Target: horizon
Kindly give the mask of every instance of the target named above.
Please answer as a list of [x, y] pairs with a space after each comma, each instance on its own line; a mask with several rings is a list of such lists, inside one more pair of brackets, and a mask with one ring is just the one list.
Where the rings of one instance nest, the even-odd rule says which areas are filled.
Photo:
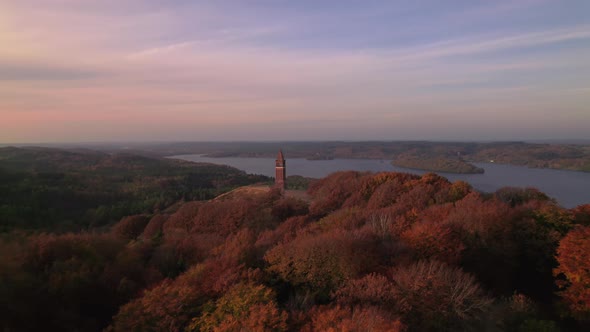
[[53, 148], [66, 148], [81, 147], [90, 149], [100, 147], [110, 146], [122, 148], [130, 148], [122, 145], [128, 145], [135, 147], [182, 144], [232, 144], [236, 143], [257, 144], [280, 144], [309, 143], [307, 144], [322, 143], [405, 143], [460, 144], [485, 144], [508, 143], [570, 145], [590, 145], [590, 139], [549, 139], [527, 140], [523, 139], [519, 140], [459, 140], [421, 140], [417, 139], [411, 140], [381, 140], [377, 139], [371, 140], [357, 140], [336, 139], [332, 140], [208, 140], [173, 140], [143, 141], [139, 140], [131, 141], [73, 141], [51, 142], [31, 142], [25, 143], [21, 142], [7, 143], [0, 142], [0, 148], [9, 147], [30, 147]]
[[522, 142], [589, 141], [590, 137], [590, 22], [590, 2], [584, 1], [553, 2], [541, 0], [481, 2], [463, 1], [410, 3], [382, 1], [230, 1], [209, 2], [180, 0], [170, 1], [151, 0], [103, 1], [50, 0], [28, 1], [7, 0], [0, 5], [0, 68], [0, 145], [87, 144], [209, 142], [326, 142], [335, 141]]

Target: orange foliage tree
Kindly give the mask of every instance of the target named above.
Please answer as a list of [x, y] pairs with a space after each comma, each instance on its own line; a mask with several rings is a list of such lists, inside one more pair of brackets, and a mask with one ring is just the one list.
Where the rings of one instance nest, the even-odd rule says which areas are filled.
[[269, 288], [262, 285], [241, 283], [235, 286], [230, 289], [220, 298], [214, 302], [209, 303], [206, 309], [200, 317], [194, 318], [185, 331], [285, 331], [287, 328], [287, 314], [279, 310], [275, 298], [274, 292]]
[[387, 277], [379, 274], [371, 273], [359, 279], [351, 280], [345, 283], [341, 288], [333, 293], [337, 303], [344, 305], [383, 306], [395, 312], [400, 312], [406, 309], [403, 302], [401, 302], [395, 286]]
[[122, 306], [119, 312], [113, 319], [113, 323], [110, 327], [111, 331], [182, 331], [191, 318], [198, 314], [200, 305], [204, 302], [203, 298], [198, 289], [189, 285], [167, 280], [155, 288], [145, 292], [143, 296]]
[[334, 332], [340, 331], [357, 332], [397, 332], [405, 330], [403, 324], [395, 317], [386, 311], [374, 306], [364, 307], [359, 306], [351, 307], [336, 305], [338, 306], [323, 306], [315, 307], [311, 312], [311, 321], [300, 330], [307, 332], [319, 331]]
[[358, 192], [359, 184], [362, 177], [362, 173], [351, 171], [344, 172], [337, 172], [327, 177], [312, 183], [307, 192], [312, 196], [313, 200], [309, 208], [310, 214], [314, 216], [324, 216], [333, 211], [341, 207], [353, 194]]
[[463, 244], [457, 231], [453, 229], [452, 225], [445, 223], [423, 222], [417, 222], [409, 229], [401, 234], [401, 238], [408, 246], [412, 250], [413, 256], [415, 260], [425, 260], [432, 259], [442, 261], [449, 263], [458, 263], [461, 257], [461, 253], [464, 248]]
[[435, 261], [422, 261], [406, 267], [399, 267], [390, 271], [390, 277], [397, 289], [396, 290], [399, 295], [399, 301], [404, 301], [409, 309], [404, 315], [404, 321], [414, 329], [421, 331], [435, 331], [449, 329], [460, 329], [468, 322], [478, 319], [480, 315], [488, 310], [492, 301], [485, 294], [473, 277], [460, 269]]
[[590, 260], [589, 256], [590, 250], [590, 227], [586, 226], [578, 226], [568, 233], [560, 242], [557, 252], [557, 258], [559, 265], [553, 272], [558, 277], [562, 277], [566, 280], [561, 279], [557, 282], [560, 289], [559, 294], [574, 316], [578, 318], [586, 320], [590, 319]]
[[328, 293], [347, 279], [356, 277], [361, 273], [370, 270], [376, 263], [377, 259], [372, 241], [350, 232], [335, 230], [325, 233], [303, 235], [288, 243], [282, 243], [271, 249], [265, 254], [265, 259], [269, 264], [268, 270], [279, 275], [285, 280], [295, 285], [307, 285], [314, 289]]

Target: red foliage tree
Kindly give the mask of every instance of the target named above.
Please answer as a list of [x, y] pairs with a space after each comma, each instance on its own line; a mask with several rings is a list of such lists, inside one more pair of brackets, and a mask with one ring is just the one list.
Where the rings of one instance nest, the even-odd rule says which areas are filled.
[[586, 226], [590, 226], [590, 204], [584, 204], [586, 205], [581, 205], [573, 209], [572, 210], [573, 215], [576, 223], [579, 224]]
[[535, 188], [524, 188], [504, 187], [497, 190], [494, 194], [495, 198], [512, 206], [512, 207], [523, 204], [533, 200], [540, 201], [548, 201], [549, 197]]
[[396, 332], [405, 330], [404, 326], [398, 319], [387, 312], [376, 307], [362, 307], [358, 306], [354, 307], [336, 306], [320, 306], [313, 309], [310, 314], [311, 318], [311, 322], [304, 326], [301, 330], [306, 332], [319, 331], [335, 332], [338, 331], [361, 332]]
[[559, 295], [575, 317], [586, 320], [590, 320], [590, 242], [590, 227], [586, 226], [578, 226], [568, 233], [560, 242], [557, 252], [557, 258], [559, 265], [553, 272], [558, 277], [562, 277], [566, 280], [561, 279], [557, 282], [560, 289]]
[[281, 221], [283, 221], [290, 217], [297, 216], [306, 215], [309, 211], [308, 204], [304, 201], [297, 199], [289, 197], [284, 197], [273, 203], [271, 212], [272, 216], [276, 218]]
[[452, 225], [445, 223], [423, 222], [417, 222], [409, 229], [401, 234], [401, 238], [404, 242], [411, 249], [415, 260], [425, 260], [432, 259], [446, 262], [451, 264], [459, 262], [464, 246], [457, 231], [453, 229]]
[[151, 218], [149, 222], [144, 229], [143, 233], [141, 234], [140, 238], [144, 240], [149, 240], [162, 234], [163, 230], [163, 226], [169, 216], [161, 214], [157, 214]]
[[336, 172], [327, 177], [312, 183], [307, 191], [313, 199], [309, 209], [311, 215], [320, 217], [325, 215], [340, 208], [353, 194], [358, 192], [358, 188], [362, 177], [362, 173], [351, 171], [347, 171], [343, 172]]
[[131, 240], [136, 239], [144, 230], [150, 219], [147, 215], [135, 215], [133, 216], [129, 216], [122, 219], [116, 224], [111, 228], [112, 233], [121, 238]]
[[113, 323], [110, 329], [114, 331], [182, 331], [191, 318], [198, 314], [199, 307], [204, 301], [201, 295], [196, 288], [190, 285], [182, 284], [167, 279], [165, 282], [154, 288], [145, 292], [143, 296], [122, 306], [118, 313], [113, 319]]
[[262, 248], [267, 249], [281, 242], [288, 242], [292, 240], [296, 237], [298, 231], [308, 224], [308, 218], [305, 216], [298, 216], [289, 218], [274, 229], [261, 232], [256, 242], [256, 246]]
[[257, 248], [255, 247], [256, 235], [248, 229], [242, 229], [236, 234], [229, 236], [222, 245], [218, 246], [211, 252], [211, 256], [217, 259], [226, 261], [230, 264], [239, 265], [239, 264], [254, 265], [256, 264], [257, 254]]
[[265, 260], [270, 264], [268, 269], [295, 285], [308, 285], [315, 289], [327, 292], [333, 289], [346, 279], [353, 278], [362, 273], [369, 272], [377, 263], [378, 259], [375, 246], [372, 240], [351, 232], [335, 230], [330, 232], [317, 234], [307, 234], [303, 236], [299, 236], [292, 242], [277, 245], [266, 253]]
[[368, 306], [381, 306], [395, 312], [401, 312], [404, 304], [399, 302], [400, 295], [396, 294], [397, 290], [394, 284], [383, 275], [372, 273], [358, 279], [348, 281], [340, 288], [334, 292], [334, 297], [339, 304], [352, 306], [357, 305]]
[[367, 208], [372, 210], [381, 208], [389, 206], [395, 203], [398, 195], [407, 189], [403, 187], [403, 183], [396, 178], [392, 180], [385, 182], [381, 184], [372, 191], [371, 195], [367, 203]]
[[471, 192], [474, 190], [467, 182], [461, 181], [457, 181], [452, 183], [452, 184], [444, 194], [447, 195], [439, 200], [443, 201], [455, 202], [462, 199]]
[[390, 278], [394, 282], [399, 299], [407, 304], [409, 309], [404, 315], [405, 322], [414, 329], [422, 331], [452, 329], [459, 329], [471, 320], [476, 319], [490, 308], [491, 301], [484, 293], [472, 276], [465, 273], [460, 269], [435, 261], [422, 261], [407, 267], [399, 267], [390, 271]]
[[124, 305], [113, 319], [113, 323], [111, 327], [112, 331], [183, 331], [193, 318], [199, 317], [204, 304], [222, 295], [239, 282], [255, 282], [261, 277], [257, 271], [247, 270], [242, 265], [238, 265], [223, 259], [209, 259], [203, 263], [194, 266], [173, 280], [167, 279], [159, 285], [144, 292], [142, 296]]
[[163, 231], [166, 236], [171, 230], [178, 229], [182, 231], [187, 232], [191, 229], [193, 222], [199, 211], [204, 202], [189, 202], [181, 205], [179, 209], [175, 213], [170, 216], [163, 226]]
[[359, 193], [364, 199], [369, 201], [369, 207], [373, 208], [386, 206], [390, 204], [390, 202], [395, 201], [396, 197], [403, 192], [407, 191], [411, 183], [414, 183], [420, 179], [419, 176], [406, 173], [383, 172], [368, 176], [364, 178], [360, 186]]
[[344, 208], [344, 207], [340, 209], [331, 213], [320, 220], [318, 224], [322, 231], [337, 230], [351, 230], [358, 229], [367, 222], [368, 218], [368, 210], [356, 207], [352, 207]]
[[190, 233], [211, 233], [226, 237], [231, 234], [234, 234], [243, 228], [248, 228], [257, 232], [277, 225], [271, 214], [271, 207], [272, 201], [268, 196], [260, 195], [255, 195], [251, 197], [245, 196], [241, 196], [229, 199], [208, 201], [202, 206], [192, 218], [189, 228]]

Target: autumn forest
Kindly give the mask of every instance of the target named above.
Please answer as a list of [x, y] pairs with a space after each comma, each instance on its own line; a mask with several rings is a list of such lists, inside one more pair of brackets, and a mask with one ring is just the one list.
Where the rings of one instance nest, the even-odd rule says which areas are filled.
[[34, 148], [4, 148], [0, 150], [0, 329], [4, 331], [515, 331], [578, 331], [590, 329], [590, 204], [566, 210], [535, 188], [504, 188], [492, 193], [480, 193], [464, 182], [452, 182], [435, 174], [338, 172], [310, 182], [288, 177], [288, 191], [269, 189], [272, 179], [248, 174], [229, 167], [126, 154]]

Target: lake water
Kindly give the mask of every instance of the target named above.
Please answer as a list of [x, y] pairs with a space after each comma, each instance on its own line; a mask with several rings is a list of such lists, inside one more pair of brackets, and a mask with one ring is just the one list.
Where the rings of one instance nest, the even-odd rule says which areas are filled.
[[[451, 181], [464, 180], [480, 191], [492, 192], [504, 186], [519, 187], [534, 187], [554, 198], [564, 207], [571, 208], [578, 205], [590, 203], [590, 173], [548, 169], [537, 169], [517, 166], [488, 163], [473, 163], [485, 170], [485, 174], [462, 174], [438, 173]], [[348, 170], [380, 172], [387, 171], [412, 173], [420, 175], [428, 172], [392, 166], [389, 161], [383, 160], [354, 159], [314, 160], [298, 159], [287, 159], [287, 175], [299, 175], [307, 177], [320, 178], [337, 171]], [[242, 170], [248, 173], [264, 175], [274, 177], [275, 160], [270, 158], [211, 158], [198, 155], [179, 155], [170, 157], [189, 161], [228, 165]]]

